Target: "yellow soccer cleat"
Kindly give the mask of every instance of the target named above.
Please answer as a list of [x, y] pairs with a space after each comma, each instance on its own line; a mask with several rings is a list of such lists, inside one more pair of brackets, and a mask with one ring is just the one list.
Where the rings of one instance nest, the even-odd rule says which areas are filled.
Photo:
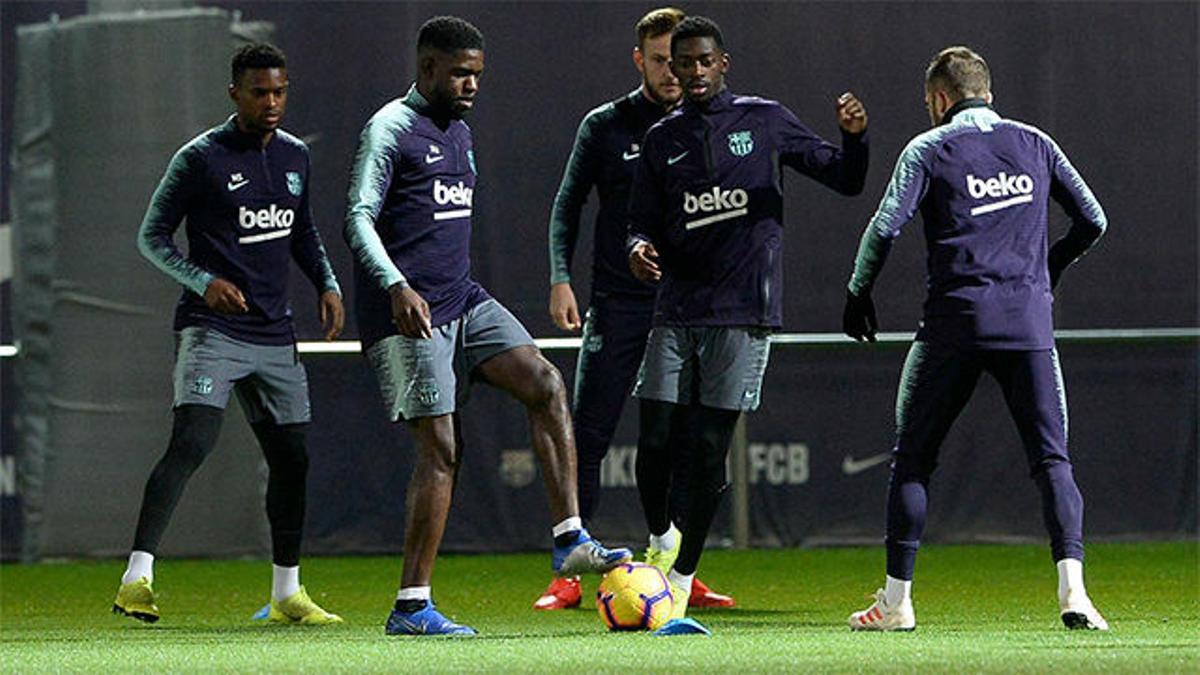
[[685, 589], [679, 586], [674, 583], [670, 583], [671, 591], [673, 599], [672, 611], [670, 617], [671, 620], [682, 619], [685, 617], [688, 606], [691, 593], [691, 589]]
[[160, 613], [156, 604], [150, 581], [147, 577], [142, 577], [133, 582], [121, 584], [112, 607], [112, 613], [128, 616], [152, 624], [160, 619]]
[[675, 544], [670, 550], [659, 550], [648, 546], [645, 553], [644, 562], [657, 568], [666, 576], [669, 572], [679, 554], [682, 542], [682, 535], [672, 523], [670, 530], [676, 533]]
[[338, 615], [328, 612], [311, 600], [303, 586], [295, 594], [281, 601], [272, 600], [268, 606], [264, 608], [266, 612], [261, 611], [253, 618], [266, 620], [273, 623], [278, 623], [302, 625], [324, 625], [342, 623], [343, 619]]

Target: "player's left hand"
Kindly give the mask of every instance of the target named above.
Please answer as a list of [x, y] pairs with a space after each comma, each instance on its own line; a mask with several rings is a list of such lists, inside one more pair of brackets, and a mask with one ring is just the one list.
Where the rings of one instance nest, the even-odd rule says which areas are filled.
[[875, 342], [878, 325], [873, 302], [868, 293], [858, 296], [848, 292], [843, 315], [843, 330], [850, 337], [857, 341]]
[[866, 109], [862, 102], [858, 100], [852, 92], [847, 91], [837, 98], [837, 114], [839, 126], [848, 133], [859, 134], [866, 130], [868, 121]]
[[324, 331], [324, 339], [329, 342], [341, 335], [344, 324], [344, 310], [341, 295], [330, 290], [322, 293], [319, 299], [318, 308], [320, 321]]

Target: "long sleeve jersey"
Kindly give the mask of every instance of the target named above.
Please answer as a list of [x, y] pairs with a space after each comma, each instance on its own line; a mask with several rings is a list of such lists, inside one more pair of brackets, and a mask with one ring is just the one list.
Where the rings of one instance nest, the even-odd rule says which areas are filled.
[[859, 295], [870, 291], [896, 236], [918, 210], [922, 213], [927, 247], [927, 298], [917, 339], [982, 348], [1032, 350], [1053, 347], [1052, 297], [1047, 266], [1047, 208], [1053, 198], [1072, 220], [1071, 231], [1055, 246], [1067, 251], [1065, 263], [1080, 257], [1104, 232], [1107, 224], [1103, 210], [1085, 182], [1050, 136], [1033, 126], [1004, 119], [981, 100], [969, 100], [948, 115], [948, 122], [916, 136], [902, 152], [879, 207], [863, 234], [848, 290]]
[[[225, 123], [203, 133], [177, 151], [153, 195], [137, 236], [139, 252], [185, 288], [176, 309], [174, 329], [206, 325], [234, 338], [257, 344], [278, 345], [295, 341], [288, 298], [289, 258], [293, 258], [318, 291], [341, 292], [313, 219], [309, 199], [310, 158], [306, 145], [293, 135], [278, 129], [264, 148], [259, 137], [240, 131], [232, 115]], [[221, 314], [209, 308], [202, 297], [213, 278], [222, 278], [238, 286], [250, 310], [243, 314]], [[187, 255], [175, 245], [174, 234], [186, 217]]]
[[783, 166], [789, 167], [841, 193], [852, 196], [861, 192], [868, 163], [866, 135], [843, 134], [842, 150], [820, 138], [780, 103], [756, 97], [734, 96], [725, 89], [702, 107], [687, 103], [648, 130], [630, 202], [630, 247], [640, 240], [650, 241], [659, 253], [663, 276], [655, 310], [655, 325], [782, 327], [782, 300]]
[[429, 304], [433, 327], [449, 323], [489, 296], [471, 277], [469, 251], [474, 187], [477, 175], [470, 128], [461, 120], [447, 120], [443, 128], [430, 115], [430, 105], [413, 85], [404, 97], [392, 101], [379, 110], [367, 123], [361, 135], [351, 174], [344, 236], [355, 257], [356, 293], [355, 309], [362, 340], [368, 345], [397, 332], [392, 320], [388, 288], [397, 283], [411, 287]]
[[570, 281], [570, 271], [580, 227], [581, 211], [594, 185], [599, 199], [593, 235], [592, 291], [653, 301], [655, 286], [636, 279], [630, 272], [626, 250], [629, 196], [646, 130], [667, 113], [662, 106], [647, 98], [640, 88], [616, 100], [606, 103], [589, 112], [581, 123], [553, 206], [549, 228], [551, 284]]

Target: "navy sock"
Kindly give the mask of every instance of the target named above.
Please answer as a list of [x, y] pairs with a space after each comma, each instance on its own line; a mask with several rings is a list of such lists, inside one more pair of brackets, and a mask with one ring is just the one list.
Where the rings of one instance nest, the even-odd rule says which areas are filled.
[[564, 547], [574, 542], [580, 534], [580, 530], [572, 530], [554, 537], [554, 543], [556, 547]]
[[425, 609], [428, 603], [426, 599], [408, 599], [404, 600], [396, 600], [394, 604], [394, 609], [399, 612], [404, 613], [413, 613]]

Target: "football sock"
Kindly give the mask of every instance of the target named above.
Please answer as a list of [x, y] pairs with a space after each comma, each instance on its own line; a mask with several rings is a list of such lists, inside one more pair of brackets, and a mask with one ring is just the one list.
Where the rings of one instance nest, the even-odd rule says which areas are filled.
[[921, 464], [904, 453], [898, 453], [891, 474], [887, 498], [887, 512], [885, 542], [887, 563], [886, 572], [888, 576], [901, 580], [912, 579], [921, 536], [925, 525], [928, 502], [928, 475]]
[[889, 575], [886, 577], [885, 588], [885, 602], [890, 607], [896, 607], [906, 599], [910, 598], [912, 581], [898, 579]]
[[407, 587], [399, 589], [394, 607], [396, 611], [407, 613], [415, 612], [425, 608], [431, 599], [431, 586], [417, 586], [415, 587]]
[[1065, 559], [1084, 559], [1082, 530], [1084, 503], [1073, 476], [1072, 465], [1066, 461], [1046, 462], [1034, 472], [1033, 477], [1041, 493], [1044, 524], [1050, 536], [1052, 559], [1058, 561]]
[[675, 547], [681, 534], [679, 530], [672, 523], [667, 531], [658, 535], [652, 533], [649, 538], [649, 547], [658, 551], [669, 551]]
[[670, 451], [671, 443], [675, 441], [672, 435], [672, 419], [676, 410], [682, 409], [678, 405], [659, 401], [641, 400], [640, 405], [638, 446], [635, 465], [635, 473], [640, 498], [649, 532], [666, 532], [670, 525], [669, 513], [672, 455]]
[[274, 564], [272, 566], [272, 599], [276, 601], [281, 601], [286, 599], [297, 593], [300, 589], [299, 578], [299, 566], [294, 566], [286, 567]]
[[167, 450], [147, 479], [132, 549], [154, 554], [188, 480], [216, 445], [224, 410], [208, 406], [183, 405], [175, 408], [172, 434]]
[[1065, 558], [1057, 561], [1056, 565], [1058, 576], [1058, 597], [1061, 602], [1065, 601], [1070, 591], [1086, 593], [1083, 578], [1083, 561], [1073, 558]]
[[673, 568], [668, 572], [668, 580], [673, 587], [678, 587], [688, 591], [690, 593], [694, 576], [694, 574], [681, 574]]
[[686, 512], [688, 504], [688, 481], [689, 453], [694, 441], [694, 431], [697, 410], [691, 406], [676, 406], [671, 422], [670, 473], [670, 484], [668, 500], [668, 518], [674, 526], [682, 530], [686, 525]]
[[122, 577], [121, 583], [124, 584], [132, 583], [140, 578], [146, 577], [149, 583], [153, 583], [153, 567], [154, 555], [145, 551], [133, 550], [130, 555], [127, 568]]
[[697, 406], [695, 437], [689, 464], [689, 502], [679, 555], [673, 567], [683, 574], [693, 574], [700, 558], [714, 517], [726, 488], [726, 458], [733, 433], [742, 411], [718, 409], [705, 406]]
[[260, 443], [269, 471], [266, 499], [266, 509], [271, 531], [274, 564], [283, 567], [296, 567], [299, 563], [305, 507], [308, 460], [305, 444], [307, 424], [276, 425], [272, 422], [259, 422], [251, 425]]

